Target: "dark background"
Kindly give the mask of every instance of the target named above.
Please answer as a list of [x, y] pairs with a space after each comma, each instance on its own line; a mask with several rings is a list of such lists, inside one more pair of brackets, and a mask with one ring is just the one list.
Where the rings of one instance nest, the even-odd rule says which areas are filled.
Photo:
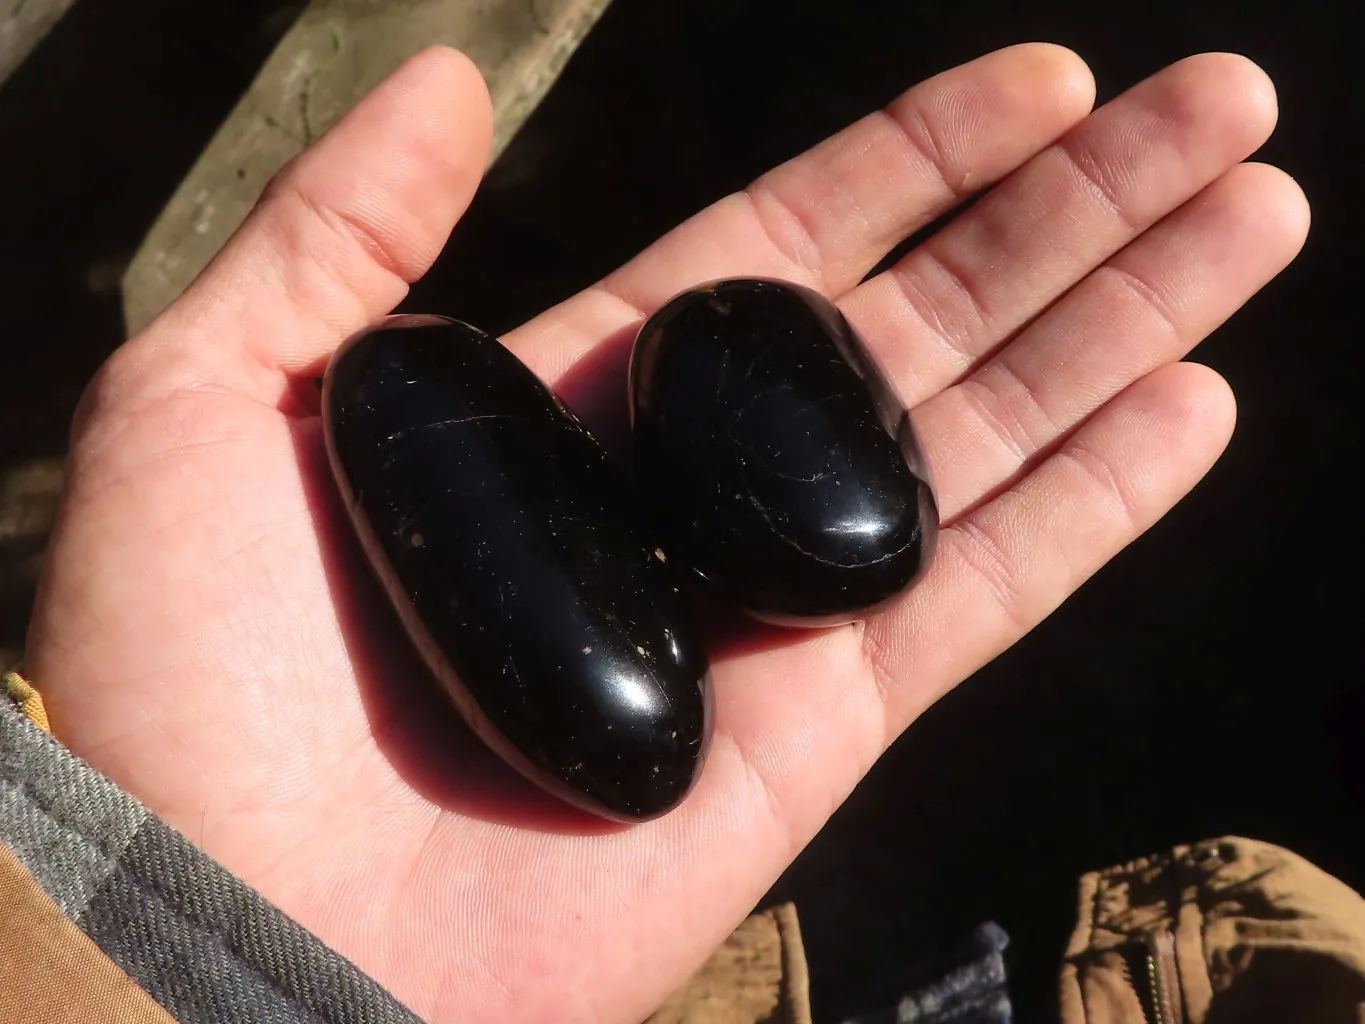
[[[913, 961], [993, 917], [1011, 933], [1012, 989], [1022, 1021], [1053, 1019], [1058, 960], [1070, 929], [1078, 874], [1175, 843], [1233, 832], [1285, 844], [1365, 890], [1365, 690], [1362, 679], [1355, 478], [1363, 465], [1355, 364], [1361, 263], [1360, 136], [1365, 126], [1365, 91], [1346, 4], [1147, 3], [747, 0], [617, 0], [491, 175], [441, 262], [412, 301], [502, 331], [598, 277], [685, 216], [934, 72], [1004, 44], [1041, 38], [1074, 46], [1093, 66], [1103, 100], [1176, 58], [1206, 49], [1237, 50], [1262, 63], [1280, 87], [1281, 127], [1261, 155], [1299, 179], [1316, 211], [1304, 256], [1194, 355], [1228, 376], [1240, 399], [1241, 423], [1229, 453], [1195, 494], [1016, 648], [952, 693], [908, 732], [771, 894], [798, 901], [821, 1021], [881, 1003]], [[62, 451], [69, 416], [83, 382], [122, 337], [117, 279], [151, 222], [301, 5], [273, 0], [83, 0], [0, 92], [0, 466]], [[25, 585], [0, 592], [0, 646], [17, 646], [29, 597]]]

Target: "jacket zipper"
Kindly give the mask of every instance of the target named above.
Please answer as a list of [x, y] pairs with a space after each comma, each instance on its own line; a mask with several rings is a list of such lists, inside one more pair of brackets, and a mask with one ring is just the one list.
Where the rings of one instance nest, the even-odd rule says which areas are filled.
[[1138, 1003], [1142, 1024], [1185, 1024], [1183, 1004], [1179, 990], [1177, 969], [1174, 958], [1174, 939], [1170, 931], [1153, 929], [1129, 940], [1119, 949], [1123, 974]]
[[1142, 999], [1149, 1024], [1184, 1024], [1183, 1002], [1180, 994], [1175, 960], [1174, 937], [1167, 929], [1155, 929], [1144, 933], [1142, 938], [1146, 971], [1146, 990]]

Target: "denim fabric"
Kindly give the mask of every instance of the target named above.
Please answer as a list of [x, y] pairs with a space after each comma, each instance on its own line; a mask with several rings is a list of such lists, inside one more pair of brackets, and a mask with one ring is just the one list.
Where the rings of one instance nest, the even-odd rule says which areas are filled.
[[370, 979], [54, 740], [7, 701], [0, 700], [0, 840], [10, 847], [34, 879], [95, 943], [181, 1024], [417, 1024], [419, 1020]]
[[12, 848], [28, 870], [69, 917], [76, 918], [109, 875], [118, 859], [147, 816], [147, 810], [123, 794], [117, 787], [67, 753], [6, 700], [0, 699], [0, 839]]

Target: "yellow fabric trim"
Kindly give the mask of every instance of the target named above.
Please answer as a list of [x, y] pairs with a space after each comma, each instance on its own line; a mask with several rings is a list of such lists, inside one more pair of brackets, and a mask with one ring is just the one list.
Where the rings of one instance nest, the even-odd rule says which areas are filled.
[[4, 674], [3, 681], [5, 695], [18, 706], [23, 713], [37, 726], [46, 732], [51, 732], [48, 716], [41, 696], [33, 686], [15, 671]]

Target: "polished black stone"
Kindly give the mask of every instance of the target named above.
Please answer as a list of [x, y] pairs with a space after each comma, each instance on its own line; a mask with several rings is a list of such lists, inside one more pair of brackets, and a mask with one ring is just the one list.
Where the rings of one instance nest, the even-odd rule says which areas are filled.
[[670, 565], [646, 526], [628, 480], [574, 415], [499, 342], [474, 328], [435, 316], [391, 317], [345, 345], [333, 358], [325, 378], [323, 404], [329, 456], [352, 520], [412, 639], [476, 732], [514, 766], [561, 797], [613, 820], [644, 820], [669, 810], [685, 796], [701, 769], [710, 732], [709, 662], [683, 586], [688, 576]]
[[642, 493], [668, 540], [668, 549], [730, 598], [759, 618], [790, 625], [825, 625], [856, 619], [901, 593], [917, 579], [932, 553], [937, 533], [937, 510], [909, 417], [875, 360], [835, 306], [811, 290], [776, 281], [739, 279], [705, 285], [676, 296], [642, 326], [631, 362], [633, 458]]

